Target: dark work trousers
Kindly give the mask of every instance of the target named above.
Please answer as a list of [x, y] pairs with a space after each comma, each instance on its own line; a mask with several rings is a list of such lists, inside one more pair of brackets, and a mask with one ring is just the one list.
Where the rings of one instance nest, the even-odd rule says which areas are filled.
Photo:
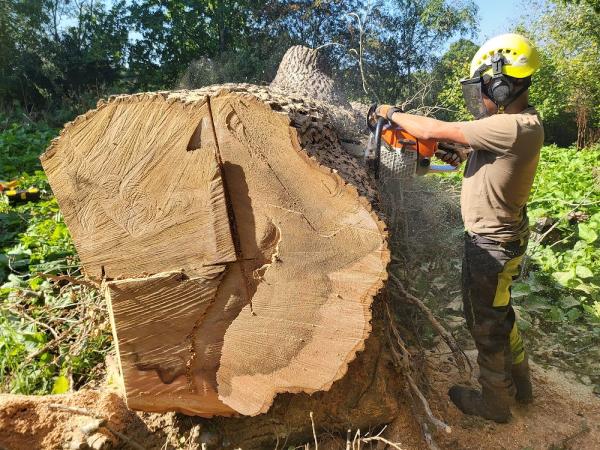
[[520, 264], [527, 247], [527, 239], [505, 243], [498, 242], [475, 234], [465, 233], [465, 251], [462, 270], [462, 284], [464, 313], [467, 325], [476, 344], [480, 371], [479, 381], [483, 389], [493, 390], [495, 395], [509, 399], [513, 397], [515, 393], [511, 372], [511, 365], [521, 363], [525, 356], [523, 342], [515, 323], [515, 313], [511, 304], [510, 289], [513, 280], [518, 276]]

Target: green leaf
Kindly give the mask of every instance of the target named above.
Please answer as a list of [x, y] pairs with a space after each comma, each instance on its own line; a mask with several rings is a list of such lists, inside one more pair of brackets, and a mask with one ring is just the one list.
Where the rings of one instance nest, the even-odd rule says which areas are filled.
[[590, 278], [594, 275], [592, 271], [587, 267], [578, 265], [575, 270], [577, 277], [585, 279], [586, 278]]
[[53, 387], [52, 390], [52, 394], [60, 394], [65, 393], [69, 391], [69, 382], [68, 378], [63, 375], [57, 377], [54, 381]]
[[581, 291], [589, 295], [591, 295], [594, 291], [594, 287], [592, 286], [594, 285], [581, 283], [573, 287], [576, 290]]
[[564, 316], [562, 310], [558, 307], [555, 306], [551, 308], [551, 309], [547, 314], [548, 319], [551, 321], [556, 322], [560, 322], [564, 320]]
[[569, 271], [561, 271], [555, 272], [552, 274], [555, 279], [563, 286], [567, 286], [568, 283], [575, 278], [575, 273], [574, 269]]
[[566, 315], [570, 322], [571, 321], [575, 321], [581, 317], [582, 313], [578, 308], [573, 308], [569, 310]]
[[533, 291], [528, 283], [519, 282], [515, 282], [511, 288], [511, 296], [514, 298], [524, 297], [528, 295]]
[[571, 295], [569, 295], [562, 299], [561, 300], [561, 304], [563, 308], [567, 309], [571, 308], [575, 306], [579, 306], [580, 302], [574, 297]]
[[587, 224], [583, 223], [579, 223], [578, 226], [578, 230], [580, 238], [588, 242], [589, 243], [591, 243], [597, 240], [598, 236], [596, 232], [593, 228], [593, 227]]

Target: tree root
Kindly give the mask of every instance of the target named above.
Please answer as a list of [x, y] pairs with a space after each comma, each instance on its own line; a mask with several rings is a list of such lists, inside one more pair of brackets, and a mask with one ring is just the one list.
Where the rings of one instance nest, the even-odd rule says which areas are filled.
[[428, 307], [418, 298], [407, 291], [397, 276], [390, 272], [389, 276], [400, 293], [406, 299], [412, 304], [418, 307], [428, 320], [439, 335], [446, 343], [453, 353], [455, 361], [460, 372], [464, 374], [468, 365], [470, 371], [472, 371], [472, 365], [454, 338], [441, 324], [436, 318]]
[[[408, 397], [413, 400], [412, 407], [414, 411], [414, 415], [421, 427], [425, 441], [431, 450], [437, 450], [438, 448], [429, 431], [427, 424], [422, 420], [421, 415], [416, 412], [415, 397], [419, 399], [422, 408], [429, 423], [441, 430], [447, 433], [451, 433], [451, 427], [441, 420], [434, 416], [429, 405], [427, 400], [418, 387], [412, 376], [413, 366], [411, 360], [411, 355], [401, 337], [396, 324], [396, 320], [390, 309], [387, 297], [384, 301], [389, 326], [388, 337], [393, 359], [397, 367], [402, 367], [402, 374], [405, 378], [407, 382]], [[391, 335], [393, 335], [395, 342], [392, 339]]]

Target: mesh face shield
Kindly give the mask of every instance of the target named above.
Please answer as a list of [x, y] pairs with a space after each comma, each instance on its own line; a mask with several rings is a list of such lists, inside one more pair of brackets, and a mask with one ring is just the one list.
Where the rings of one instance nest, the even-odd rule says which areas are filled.
[[475, 119], [480, 119], [488, 116], [489, 113], [483, 101], [483, 85], [484, 81], [482, 77], [474, 77], [476, 78], [465, 79], [460, 81], [463, 95], [467, 109], [473, 115]]

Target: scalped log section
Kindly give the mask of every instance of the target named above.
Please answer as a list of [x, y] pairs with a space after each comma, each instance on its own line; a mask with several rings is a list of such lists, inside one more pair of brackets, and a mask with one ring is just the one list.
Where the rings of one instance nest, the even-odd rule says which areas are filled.
[[187, 105], [174, 99], [169, 101], [163, 95], [143, 94], [127, 98], [117, 98], [67, 125], [42, 158], [42, 163], [55, 193], [87, 275], [99, 278], [135, 277], [140, 275], [180, 269], [193, 272], [205, 263], [224, 263], [237, 260], [232, 242], [210, 114], [205, 101]]
[[[254, 415], [267, 411], [278, 393], [325, 391], [342, 376], [370, 333], [371, 301], [384, 282], [389, 256], [384, 225], [371, 209], [376, 194], [361, 167], [341, 149], [323, 107], [272, 93], [266, 89], [245, 85], [194, 91], [118, 97], [67, 127], [42, 160], [87, 272], [123, 278], [106, 284], [129, 407], [155, 411], [177, 410], [197, 415]], [[161, 227], [151, 228], [164, 205], [171, 206]], [[133, 184], [141, 189], [128, 191], [123, 182], [136, 176], [143, 180]], [[189, 193], [186, 201], [169, 203], [169, 197], [183, 191]], [[123, 203], [108, 203], [112, 197], [102, 193], [106, 188]]]
[[[120, 367], [125, 385], [128, 406], [133, 409], [153, 411], [157, 410], [204, 411], [222, 415], [231, 415], [232, 409], [219, 402], [212, 377], [193, 376], [191, 363], [195, 357], [196, 344], [190, 335], [196, 323], [201, 323], [216, 297], [216, 292], [223, 277], [225, 266], [210, 266], [199, 276], [189, 278], [183, 273], [173, 272], [155, 275], [147, 278], [110, 281], [106, 284], [105, 294], [109, 305]], [[181, 406], [174, 404], [175, 398]]]

